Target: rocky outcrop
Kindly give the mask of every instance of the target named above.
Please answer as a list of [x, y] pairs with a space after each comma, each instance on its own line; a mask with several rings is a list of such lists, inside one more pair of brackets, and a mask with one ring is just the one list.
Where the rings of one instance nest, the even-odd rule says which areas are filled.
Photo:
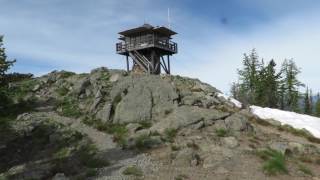
[[[233, 104], [229, 99], [222, 96], [220, 91], [213, 87], [198, 80], [179, 76], [131, 74], [118, 70], [112, 70], [105, 68], [97, 68], [86, 74], [76, 74], [64, 71], [55, 71], [26, 83], [11, 86], [14, 87], [22, 86], [26, 91], [24, 99], [36, 99], [37, 105], [42, 107], [37, 107], [32, 111], [41, 111], [20, 114], [11, 126], [14, 131], [14, 138], [5, 143], [0, 142], [0, 152], [5, 152], [12, 160], [17, 153], [22, 160], [21, 152], [27, 155], [31, 152], [33, 163], [29, 173], [24, 170], [25, 164], [3, 158], [3, 162], [9, 162], [9, 166], [3, 163], [0, 165], [7, 168], [7, 174], [12, 175], [17, 179], [27, 176], [37, 179], [47, 178], [52, 179], [77, 179], [78, 173], [83, 177], [90, 175], [108, 179], [131, 179], [122, 173], [130, 166], [137, 166], [142, 172], [146, 172], [147, 179], [152, 179], [155, 172], [170, 172], [156, 177], [168, 177], [162, 179], [176, 179], [169, 173], [177, 173], [176, 169], [185, 170], [184, 173], [189, 174], [190, 170], [199, 172], [214, 173], [206, 176], [191, 175], [189, 179], [204, 179], [218, 176], [223, 176], [225, 180], [232, 171], [237, 173], [242, 172], [255, 176], [251, 179], [257, 179], [261, 174], [247, 171], [257, 171], [257, 159], [252, 160], [260, 150], [273, 149], [285, 155], [292, 154], [299, 157], [308, 154], [317, 155], [320, 151], [315, 145], [308, 145], [301, 139], [288, 140], [292, 135], [278, 133], [276, 129], [268, 129], [270, 124], [278, 127], [277, 122], [270, 120], [267, 127], [260, 127], [256, 117], [249, 111]], [[90, 167], [92, 162], [79, 162], [83, 155], [80, 148], [91, 143], [95, 144], [95, 149], [100, 153], [97, 159], [108, 159], [112, 164], [108, 167], [104, 164], [100, 168]], [[68, 168], [76, 165], [78, 169], [70, 172], [58, 169], [62, 163]], [[46, 159], [45, 163], [38, 163], [37, 159], [42, 159], [48, 153], [56, 159]], [[12, 146], [16, 142], [15, 136], [19, 137], [18, 142], [27, 141], [18, 146]], [[150, 159], [153, 154], [160, 163], [153, 159], [153, 164]], [[152, 149], [156, 152], [148, 151], [148, 155], [142, 152]], [[245, 179], [249, 176], [244, 175], [238, 179]], [[20, 150], [11, 152], [12, 147]], [[96, 156], [86, 154], [85, 158]], [[55, 156], [63, 156], [64, 161], [60, 162], [61, 157]], [[42, 148], [34, 150], [38, 145]], [[136, 152], [142, 153], [137, 157]], [[85, 148], [85, 152], [91, 151]]]

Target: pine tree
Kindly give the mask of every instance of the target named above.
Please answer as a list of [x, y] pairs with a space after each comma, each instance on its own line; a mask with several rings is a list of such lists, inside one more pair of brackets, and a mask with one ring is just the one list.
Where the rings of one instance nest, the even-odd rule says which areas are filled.
[[310, 115], [313, 115], [314, 113], [314, 106], [313, 97], [314, 99], [312, 89], [309, 90], [309, 94], [310, 108]]
[[274, 60], [271, 60], [266, 68], [265, 80], [264, 83], [263, 82], [265, 89], [264, 87], [266, 94], [265, 92], [267, 102], [266, 106], [269, 107], [274, 108], [278, 107], [278, 96], [279, 82], [278, 82], [281, 77], [281, 73], [276, 73], [275, 66], [276, 68], [276, 62], [275, 64]]
[[315, 106], [315, 116], [320, 117], [320, 95], [318, 92], [317, 96], [317, 100]]
[[6, 73], [13, 64], [15, 61], [16, 60], [11, 61], [7, 60], [7, 55], [6, 57], [5, 49], [3, 46], [3, 36], [0, 36], [0, 112], [2, 108], [2, 107], [8, 104], [9, 100], [8, 95], [7, 96], [8, 92], [6, 85], [7, 85], [7, 79], [8, 79], [5, 73]]
[[305, 114], [309, 114], [309, 116], [312, 112], [311, 103], [310, 98], [309, 91], [308, 87], [307, 87], [304, 99], [304, 112]]
[[15, 62], [15, 60], [10, 61], [10, 60], [7, 59], [7, 56], [5, 52], [5, 48], [3, 46], [3, 36], [0, 36], [0, 87], [4, 86], [6, 82], [5, 74], [9, 69]]
[[239, 99], [240, 95], [240, 87], [239, 83], [234, 83], [236, 82], [232, 83], [230, 91], [231, 92], [231, 96], [236, 99]]
[[244, 54], [243, 65], [243, 69], [239, 70], [238, 71], [240, 83], [239, 92], [240, 95], [239, 100], [243, 102], [245, 104], [255, 104], [255, 95], [259, 78], [259, 72], [261, 68], [261, 62], [257, 59], [259, 58], [257, 54], [255, 49], [253, 49], [250, 54], [251, 55]]
[[292, 59], [290, 60], [285, 60], [283, 64], [282, 65], [282, 71], [284, 75], [284, 77], [283, 82], [286, 90], [285, 95], [285, 101], [286, 103], [284, 108], [292, 111], [299, 111], [299, 108], [298, 103], [300, 94], [299, 93], [299, 87], [304, 86], [297, 78], [297, 77], [300, 72], [299, 68], [298, 68], [295, 63]]
[[286, 91], [285, 84], [281, 81], [279, 82], [280, 86], [278, 94], [279, 94], [278, 97], [279, 97], [278, 101], [278, 105], [281, 110], [284, 110], [285, 108], [286, 103], [285, 100], [285, 95]]

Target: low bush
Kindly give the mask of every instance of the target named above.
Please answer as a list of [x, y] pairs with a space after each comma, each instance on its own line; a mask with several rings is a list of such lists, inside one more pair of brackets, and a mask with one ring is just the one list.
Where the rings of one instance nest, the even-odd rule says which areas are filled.
[[62, 101], [62, 102], [59, 103], [59, 107], [61, 108], [61, 112], [63, 116], [70, 117], [74, 117], [76, 118], [81, 116], [82, 114], [82, 113], [79, 108], [77, 104], [79, 104], [75, 101], [77, 100], [75, 100], [69, 97], [65, 97]]
[[262, 150], [257, 152], [257, 154], [261, 159], [265, 160], [263, 167], [264, 172], [271, 175], [274, 175], [278, 173], [288, 173], [287, 167], [286, 166], [286, 162], [285, 155], [278, 151], [271, 149], [265, 149], [267, 150]]
[[130, 166], [126, 168], [123, 172], [124, 175], [128, 175], [139, 176], [143, 176], [143, 172], [139, 167], [135, 166]]
[[164, 135], [163, 139], [168, 142], [174, 142], [174, 138], [175, 138], [178, 132], [177, 129], [169, 128], [167, 129], [165, 129]]
[[216, 129], [215, 132], [217, 135], [217, 136], [221, 137], [225, 137], [227, 134], [228, 133], [226, 129], [220, 128], [221, 129]]

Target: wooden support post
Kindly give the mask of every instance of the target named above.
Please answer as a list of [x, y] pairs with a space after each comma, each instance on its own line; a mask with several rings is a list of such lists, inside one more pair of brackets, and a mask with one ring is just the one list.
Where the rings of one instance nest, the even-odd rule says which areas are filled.
[[128, 74], [129, 72], [129, 59], [127, 54], [126, 58], [127, 70]]
[[168, 74], [171, 74], [170, 65], [170, 58], [168, 54], [167, 56], [167, 60], [168, 70]]

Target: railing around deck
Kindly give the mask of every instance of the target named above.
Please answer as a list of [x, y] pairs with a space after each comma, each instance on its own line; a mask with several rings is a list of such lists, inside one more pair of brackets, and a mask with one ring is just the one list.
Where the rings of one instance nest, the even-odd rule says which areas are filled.
[[117, 53], [123, 53], [129, 51], [142, 49], [150, 47], [156, 47], [169, 51], [173, 53], [177, 53], [178, 50], [177, 43], [171, 41], [163, 40], [154, 40], [156, 41], [150, 40], [152, 41], [138, 41], [134, 43], [128, 43], [120, 42], [116, 44], [116, 49]]

